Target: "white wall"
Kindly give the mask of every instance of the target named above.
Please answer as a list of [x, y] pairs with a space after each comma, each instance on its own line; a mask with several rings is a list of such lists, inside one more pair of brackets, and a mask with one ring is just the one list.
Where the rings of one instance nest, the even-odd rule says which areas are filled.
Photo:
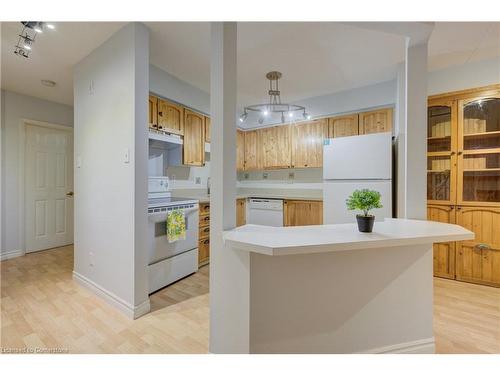
[[20, 125], [23, 119], [33, 120], [73, 127], [73, 111], [72, 107], [33, 97], [2, 90], [1, 94], [1, 129], [2, 133], [1, 162], [1, 171], [2, 195], [1, 214], [2, 234], [0, 244], [1, 253], [4, 258], [8, 254], [21, 254], [24, 250], [24, 230], [19, 221], [20, 214], [19, 209], [19, 200], [23, 193], [23, 186], [20, 186], [19, 146]]
[[[148, 29], [140, 23], [129, 23], [74, 67], [75, 133], [75, 160], [81, 159], [81, 167], [75, 167], [75, 249], [74, 272], [75, 279], [88, 286], [131, 317], [135, 317], [149, 310], [146, 266], [147, 234], [147, 100], [149, 80], [149, 38]], [[127, 150], [130, 154], [130, 163], [124, 162]]]
[[150, 92], [165, 98], [169, 99], [203, 113], [208, 115], [210, 112], [210, 97], [208, 93], [183, 81], [153, 65], [150, 65], [149, 82], [149, 88]]
[[483, 86], [500, 83], [500, 56], [499, 58], [465, 64], [434, 71], [428, 73], [428, 94], [431, 95]]

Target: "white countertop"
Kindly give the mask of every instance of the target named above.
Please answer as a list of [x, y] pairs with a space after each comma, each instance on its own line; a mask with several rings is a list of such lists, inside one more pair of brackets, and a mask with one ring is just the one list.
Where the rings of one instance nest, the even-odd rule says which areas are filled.
[[474, 238], [474, 233], [457, 225], [419, 220], [397, 219], [386, 219], [382, 222], [376, 222], [372, 233], [362, 233], [358, 231], [357, 224], [345, 224], [287, 227], [273, 227], [257, 225], [245, 225], [223, 233], [225, 241], [235, 248], [247, 251], [268, 255], [286, 255], [338, 251], [424, 244], [464, 240], [470, 240]]

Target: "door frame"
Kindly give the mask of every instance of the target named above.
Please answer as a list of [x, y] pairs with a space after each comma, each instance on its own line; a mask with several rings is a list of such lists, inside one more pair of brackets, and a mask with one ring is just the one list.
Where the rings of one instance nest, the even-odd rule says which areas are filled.
[[[72, 126], [64, 125], [29, 119], [21, 119], [19, 124], [18, 141], [19, 150], [18, 157], [18, 182], [19, 186], [18, 205], [18, 241], [20, 245], [21, 255], [26, 255], [26, 214], [25, 210], [26, 190], [25, 181], [26, 161], [26, 149], [25, 145], [26, 139], [26, 130], [28, 126], [36, 126], [44, 128], [55, 129], [69, 132], [73, 135], [74, 130]], [[74, 137], [72, 137], [73, 141], [72, 147], [74, 152]]]

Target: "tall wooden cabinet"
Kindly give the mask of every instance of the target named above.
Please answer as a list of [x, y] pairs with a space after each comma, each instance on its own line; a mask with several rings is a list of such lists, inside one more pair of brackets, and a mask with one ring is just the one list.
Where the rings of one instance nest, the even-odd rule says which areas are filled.
[[428, 219], [456, 223], [474, 232], [477, 238], [473, 241], [463, 241], [452, 244], [434, 245], [434, 272], [436, 276], [450, 277], [460, 280], [496, 286], [500, 285], [500, 84], [482, 89], [477, 89], [447, 94], [430, 98], [428, 109], [427, 195], [428, 201]]
[[185, 109], [184, 112], [184, 130], [183, 153], [183, 165], [199, 166], [203, 166], [205, 162], [205, 147], [204, 143], [205, 138], [204, 134], [205, 130], [205, 120], [204, 116], [198, 113]]

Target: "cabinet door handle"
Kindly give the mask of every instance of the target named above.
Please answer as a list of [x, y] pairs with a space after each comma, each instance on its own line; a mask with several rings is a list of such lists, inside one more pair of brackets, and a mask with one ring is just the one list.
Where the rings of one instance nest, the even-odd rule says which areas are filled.
[[479, 250], [489, 250], [490, 248], [490, 246], [486, 244], [482, 243], [481, 244], [477, 244], [475, 247]]
[[458, 151], [458, 155], [462, 155], [463, 153], [463, 151]]
[[451, 155], [455, 155], [455, 152], [453, 151], [452, 150]]
[[461, 210], [463, 208], [461, 206], [457, 206], [457, 210]]
[[163, 117], [163, 113], [161, 110], [159, 113], [158, 111], [158, 115], [162, 117]]
[[209, 244], [209, 240], [205, 240], [204, 243], [205, 244]]

